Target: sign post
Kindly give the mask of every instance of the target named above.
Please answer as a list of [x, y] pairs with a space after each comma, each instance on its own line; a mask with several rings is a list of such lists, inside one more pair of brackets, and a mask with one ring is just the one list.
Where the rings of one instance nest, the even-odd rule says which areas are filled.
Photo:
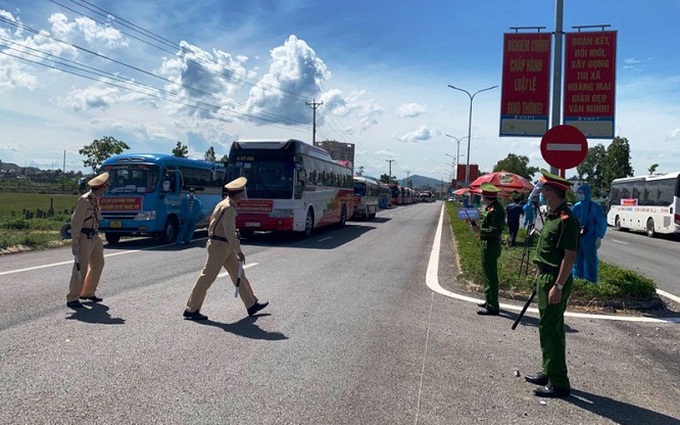
[[576, 167], [584, 160], [587, 154], [588, 148], [587, 140], [584, 134], [578, 128], [568, 125], [558, 125], [547, 131], [541, 140], [540, 148], [543, 159], [551, 166], [561, 170], [564, 170]]

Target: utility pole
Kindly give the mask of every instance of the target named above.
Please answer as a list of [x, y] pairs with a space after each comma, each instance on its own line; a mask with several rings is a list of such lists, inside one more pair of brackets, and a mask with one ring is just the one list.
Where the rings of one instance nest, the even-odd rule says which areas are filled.
[[396, 161], [394, 160], [384, 160], [389, 163], [389, 169], [388, 180], [388, 184], [391, 183], [392, 179], [391, 166], [393, 161], [394, 162]]
[[316, 146], [316, 110], [319, 106], [323, 104], [323, 102], [319, 102], [317, 103], [314, 98], [313, 103], [305, 102], [306, 105], [311, 107], [313, 111], [313, 133], [312, 144]]

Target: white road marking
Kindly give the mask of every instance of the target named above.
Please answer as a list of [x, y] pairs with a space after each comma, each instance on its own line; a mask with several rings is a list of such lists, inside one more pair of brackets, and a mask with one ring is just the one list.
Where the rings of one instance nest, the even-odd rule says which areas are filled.
[[[26, 268], [6, 271], [4, 272], [0, 272], [0, 276], [41, 269], [65, 265], [69, 265], [73, 264], [74, 260], [72, 259], [68, 261], [59, 262]], [[110, 257], [135, 253], [144, 250], [133, 250], [129, 251], [122, 251], [114, 253], [104, 255], [105, 258]]]
[[[259, 264], [260, 263], [250, 263], [243, 266], [244, 271], [245, 270], [255, 266]], [[228, 272], [225, 271], [225, 272], [218, 274], [217, 278], [228, 276]]]
[[[446, 207], [442, 206], [439, 221], [434, 240], [426, 273], [426, 285], [433, 291], [449, 297], [468, 302], [478, 303], [483, 301], [483, 300], [454, 293], [441, 287], [438, 280], [439, 254], [441, 243], [441, 238], [445, 208]], [[625, 321], [632, 322], [657, 323], [680, 323], [680, 318], [658, 318], [627, 316], [617, 316], [601, 314], [591, 314], [571, 312], [566, 312], [565, 316], [577, 318], [600, 320]], [[506, 310], [521, 311], [522, 306], [501, 303], [500, 307]], [[657, 294], [672, 299], [677, 302], [680, 301], [680, 298], [657, 289]], [[534, 308], [530, 308], [526, 311], [538, 315], [538, 309]]]
[[317, 240], [317, 242], [322, 242], [333, 238], [330, 236], [327, 237], [323, 238]]
[[620, 244], [628, 245], [630, 243], [616, 239], [612, 239], [612, 241]]

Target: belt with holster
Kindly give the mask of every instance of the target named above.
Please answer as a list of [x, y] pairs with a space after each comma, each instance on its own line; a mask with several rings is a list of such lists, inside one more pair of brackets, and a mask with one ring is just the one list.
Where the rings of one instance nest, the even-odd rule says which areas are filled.
[[228, 243], [228, 242], [227, 238], [220, 236], [214, 235], [212, 235], [207, 238], [210, 240], [215, 240], [224, 242]]
[[536, 263], [538, 269], [541, 274], [551, 274], [558, 273], [559, 271], [559, 267], [555, 267], [540, 263]]
[[98, 231], [94, 229], [86, 228], [82, 228], [80, 232], [87, 236], [88, 239], [92, 239], [94, 236], [98, 234]]

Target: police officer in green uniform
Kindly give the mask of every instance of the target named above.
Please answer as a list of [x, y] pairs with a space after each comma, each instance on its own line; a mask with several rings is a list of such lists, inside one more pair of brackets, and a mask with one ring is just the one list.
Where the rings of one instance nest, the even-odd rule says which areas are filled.
[[576, 256], [579, 240], [579, 221], [565, 202], [565, 195], [572, 183], [542, 169], [540, 195], [541, 203], [549, 205], [550, 212], [544, 222], [534, 259], [538, 269], [537, 282], [537, 290], [539, 313], [538, 329], [542, 354], [542, 371], [534, 375], [526, 375], [526, 381], [541, 386], [533, 391], [536, 396], [558, 398], [567, 397], [570, 393], [570, 383], [567, 373], [564, 316], [573, 281], [571, 272]]
[[499, 315], [499, 303], [498, 296], [499, 292], [498, 269], [497, 267], [498, 259], [501, 253], [501, 236], [505, 223], [505, 215], [504, 208], [497, 199], [499, 189], [491, 183], [484, 183], [480, 186], [482, 197], [482, 202], [486, 206], [480, 226], [473, 225], [472, 228], [478, 236], [480, 240], [481, 252], [481, 260], [483, 272], [483, 279], [485, 295], [485, 302], [480, 304], [480, 308], [476, 313], [480, 315]]

